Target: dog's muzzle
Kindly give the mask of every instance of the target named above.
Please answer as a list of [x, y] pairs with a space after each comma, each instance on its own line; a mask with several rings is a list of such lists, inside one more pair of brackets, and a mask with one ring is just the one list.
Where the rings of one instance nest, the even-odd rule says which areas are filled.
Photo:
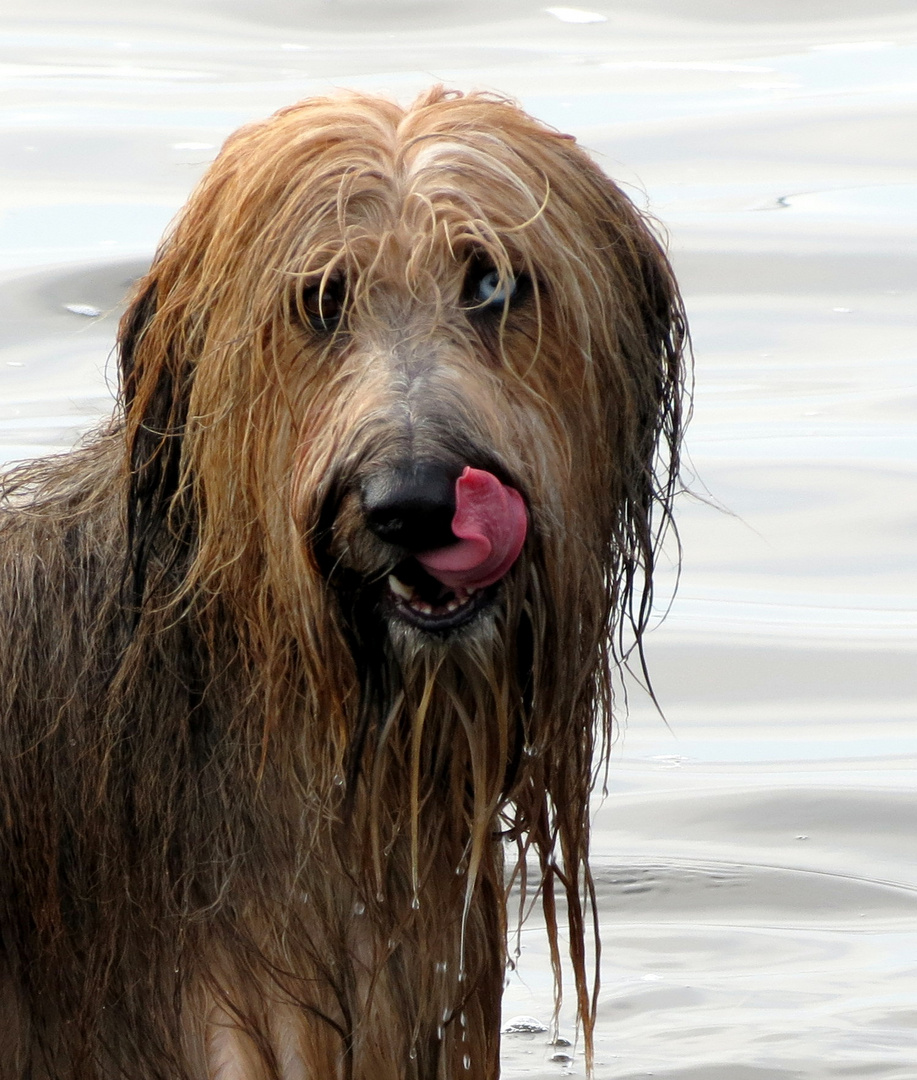
[[373, 475], [363, 486], [362, 507], [367, 528], [379, 539], [407, 553], [388, 577], [388, 612], [420, 629], [438, 632], [450, 631], [472, 620], [493, 598], [495, 588], [520, 556], [529, 523], [524, 502], [518, 491], [502, 483], [493, 473], [469, 466], [459, 469], [434, 462], [416, 462]]

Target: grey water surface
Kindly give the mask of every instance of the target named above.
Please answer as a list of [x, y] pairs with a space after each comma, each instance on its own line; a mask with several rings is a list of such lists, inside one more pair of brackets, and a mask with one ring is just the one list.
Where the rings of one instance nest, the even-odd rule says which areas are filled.
[[[663, 719], [633, 682], [619, 720], [605, 797], [596, 799], [595, 862], [604, 944], [596, 1071], [597, 1080], [913, 1080], [917, 1075], [917, 61], [917, 5], [907, 0], [602, 0], [582, 8], [544, 7], [529, 0], [160, 0], [4, 0], [0, 31], [0, 462], [65, 450], [110, 410], [114, 327], [123, 294], [148, 263], [159, 237], [231, 129], [300, 98], [344, 86], [384, 92], [406, 101], [433, 82], [506, 91], [541, 119], [573, 133], [664, 227], [689, 309], [697, 364], [687, 495], [677, 508], [685, 560], [678, 597], [646, 645]], [[522, 930], [519, 963], [509, 979], [504, 1013], [508, 1027], [550, 1027], [553, 997], [547, 949], [535, 919]], [[503, 1037], [506, 1077], [583, 1076], [582, 1042], [565, 1007], [556, 1045], [549, 1031], [514, 1031]], [[671, 548], [659, 578], [659, 620], [672, 596], [675, 556]]]

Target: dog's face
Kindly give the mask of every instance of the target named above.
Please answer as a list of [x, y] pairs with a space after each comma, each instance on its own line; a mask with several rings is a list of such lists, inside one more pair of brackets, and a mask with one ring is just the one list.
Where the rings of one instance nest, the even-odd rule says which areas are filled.
[[[290, 305], [306, 349], [335, 371], [333, 382], [310, 391], [302, 417], [292, 493], [294, 513], [315, 536], [319, 560], [336, 585], [404, 634], [431, 635], [440, 640], [472, 625], [480, 632], [502, 591], [505, 574], [437, 571], [423, 556], [455, 545], [454, 521], [468, 483], [460, 480], [466, 468], [492, 481], [483, 495], [470, 495], [472, 513], [491, 496], [515, 498], [505, 570], [509, 574], [527, 531], [529, 489], [535, 485], [532, 445], [546, 447], [553, 442], [540, 409], [530, 396], [531, 372], [515, 369], [536, 362], [542, 301], [524, 250], [472, 235], [448, 222], [447, 170], [428, 158], [426, 162], [407, 161], [401, 170], [392, 162], [384, 179], [374, 178], [373, 195], [387, 203], [387, 214], [376, 221], [359, 202], [350, 207], [352, 219], [331, 224], [337, 250], [327, 264], [295, 281]], [[500, 531], [506, 515], [478, 527]]]
[[[129, 420], [145, 431], [182, 427], [181, 485], [195, 489], [200, 528], [198, 563], [202, 575], [273, 575], [275, 586], [317, 576], [334, 584], [350, 617], [380, 621], [414, 644], [489, 633], [508, 608], [531, 604], [534, 577], [539, 594], [606, 596], [596, 619], [605, 621], [614, 583], [650, 550], [650, 510], [657, 496], [653, 459], [659, 433], [676, 429], [679, 334], [677, 294], [658, 245], [631, 204], [568, 138], [545, 128], [505, 101], [434, 92], [408, 110], [364, 96], [306, 102], [239, 132], [227, 144], [181, 218], [152, 272], [157, 313], [124, 349]], [[501, 548], [489, 530], [510, 535], [498, 575], [443, 573], [426, 556], [457, 544], [456, 515], [465, 508], [485, 540]], [[461, 496], [460, 476], [468, 468], [492, 495], [515, 500], [512, 512], [482, 509], [490, 495]], [[182, 385], [188, 415], [154, 415]]]

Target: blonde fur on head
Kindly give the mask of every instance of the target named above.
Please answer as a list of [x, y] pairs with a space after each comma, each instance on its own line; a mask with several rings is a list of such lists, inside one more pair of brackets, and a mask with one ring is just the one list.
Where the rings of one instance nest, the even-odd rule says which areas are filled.
[[[685, 328], [677, 289], [662, 249], [638, 211], [571, 140], [537, 123], [506, 99], [433, 89], [408, 108], [360, 94], [306, 101], [232, 135], [165, 240], [120, 325], [120, 408], [109, 430], [68, 457], [23, 466], [8, 477], [0, 537], [2, 852], [7, 871], [0, 889], [0, 1080], [325, 1080], [491, 1080], [497, 1076], [509, 889], [541, 899], [560, 993], [558, 909], [564, 907], [588, 1064], [595, 1016], [595, 902], [588, 864], [589, 798], [611, 725], [612, 676], [627, 630], [639, 643], [648, 618], [653, 553], [668, 519], [677, 474]], [[498, 578], [482, 586], [444, 586], [422, 560], [457, 541], [458, 478], [466, 468], [525, 504], [525, 546]]]

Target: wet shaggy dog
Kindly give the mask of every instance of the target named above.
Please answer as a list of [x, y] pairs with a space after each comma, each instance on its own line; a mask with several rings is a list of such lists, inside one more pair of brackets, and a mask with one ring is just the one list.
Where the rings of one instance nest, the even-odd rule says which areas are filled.
[[574, 143], [500, 99], [433, 90], [408, 109], [364, 95], [305, 101], [231, 137], [140, 281], [120, 328], [120, 402], [112, 425], [75, 453], [20, 467], [6, 478], [0, 542], [0, 791], [0, 1079], [5, 1080], [491, 1080], [496, 1077], [511, 887], [541, 904], [559, 973], [558, 919], [568, 923], [575, 994], [588, 1058], [594, 1014], [594, 900], [588, 867], [589, 795], [610, 727], [613, 668], [628, 635], [638, 640], [647, 620], [652, 557], [673, 496], [681, 415], [683, 320], [677, 290], [659, 243], [633, 206]]

